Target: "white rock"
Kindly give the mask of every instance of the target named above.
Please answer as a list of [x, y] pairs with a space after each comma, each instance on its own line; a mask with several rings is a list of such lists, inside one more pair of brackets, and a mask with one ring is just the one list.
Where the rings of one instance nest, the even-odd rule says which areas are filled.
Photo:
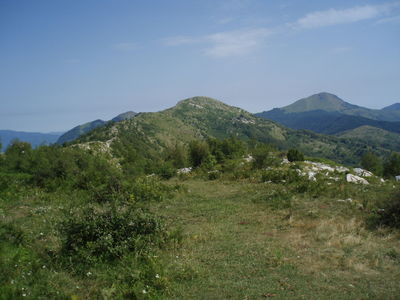
[[192, 167], [187, 167], [189, 168], [183, 168], [178, 170], [177, 173], [180, 174], [187, 174], [191, 172], [192, 171]]
[[309, 171], [308, 174], [308, 179], [314, 181], [316, 181], [315, 174], [316, 176], [316, 173], [311, 171]]
[[349, 182], [360, 184], [364, 184], [368, 185], [370, 183], [367, 180], [361, 177], [351, 174], [347, 174], [346, 177], [346, 181]]
[[341, 166], [339, 166], [335, 168], [336, 171], [340, 173], [344, 173], [349, 171], [349, 169], [345, 167]]
[[370, 172], [366, 170], [359, 168], [355, 168], [353, 169], [356, 174], [356, 175], [366, 177], [370, 177], [374, 175]]
[[247, 162], [251, 162], [255, 159], [250, 155], [249, 155], [243, 159]]
[[288, 159], [287, 158], [283, 158], [283, 159], [281, 163], [282, 164], [289, 164], [290, 163]]

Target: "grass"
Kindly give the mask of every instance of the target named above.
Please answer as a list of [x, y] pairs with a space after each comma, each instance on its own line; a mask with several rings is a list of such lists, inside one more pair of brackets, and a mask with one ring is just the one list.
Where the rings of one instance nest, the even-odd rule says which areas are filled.
[[218, 179], [206, 180], [189, 176], [166, 181], [177, 192], [164, 200], [143, 202], [154, 214], [162, 216], [168, 230], [170, 244], [139, 258], [134, 251], [111, 263], [98, 263], [68, 268], [56, 257], [62, 244], [57, 225], [64, 220], [66, 211], [90, 204], [90, 200], [85, 193], [48, 193], [39, 189], [21, 191], [16, 198], [8, 194], [0, 201], [0, 236], [6, 238], [0, 245], [0, 263], [2, 267], [0, 278], [0, 299], [14, 298], [49, 299], [268, 299], [398, 299], [400, 294], [400, 231], [386, 229], [370, 230], [366, 228], [365, 218], [375, 201], [393, 190], [393, 183], [364, 185], [347, 184], [342, 182], [326, 185], [317, 196], [313, 193], [293, 193], [293, 187], [298, 183], [282, 182], [272, 183], [260, 182], [259, 177], [237, 180]]
[[182, 192], [172, 199], [159, 204], [154, 210], [166, 217], [171, 226], [181, 227], [184, 231], [184, 240], [181, 247], [168, 253], [167, 259], [171, 267], [170, 274], [173, 284], [171, 299], [261, 299], [273, 297], [277, 299], [396, 299], [400, 293], [399, 281], [400, 277], [399, 255], [400, 251], [399, 233], [386, 231], [371, 232], [364, 228], [363, 213], [355, 203], [344, 203], [331, 198], [294, 197], [291, 208], [276, 208], [266, 201], [260, 201], [257, 193], [268, 188], [263, 184], [236, 182], [189, 180], [184, 183], [187, 192]]

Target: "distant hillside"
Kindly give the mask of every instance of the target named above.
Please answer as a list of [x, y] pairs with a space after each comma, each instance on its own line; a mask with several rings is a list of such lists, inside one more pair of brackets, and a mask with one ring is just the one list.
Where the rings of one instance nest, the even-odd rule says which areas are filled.
[[242, 109], [230, 106], [214, 99], [203, 97], [195, 97], [181, 101], [175, 106], [169, 109], [154, 113], [142, 113], [131, 119], [97, 128], [77, 139], [74, 143], [85, 143], [99, 141], [119, 151], [123, 157], [128, 149], [134, 149], [135, 155], [150, 157], [157, 157], [168, 148], [179, 143], [187, 143], [192, 140], [209, 137], [224, 138], [235, 136], [244, 140], [254, 140], [269, 143], [281, 149], [287, 149], [291, 147], [296, 147], [304, 151], [307, 155], [323, 157], [350, 164], [358, 163], [363, 152], [370, 150], [382, 154], [390, 152], [373, 144], [368, 144], [361, 141], [350, 141], [331, 136], [326, 136], [307, 131], [299, 131], [288, 129], [273, 122], [257, 117]]
[[[318, 133], [341, 136], [341, 133], [348, 132], [354, 129], [366, 126], [371, 127], [393, 133], [395, 138], [400, 132], [400, 104], [397, 103], [379, 110], [374, 110], [350, 104], [344, 101], [335, 95], [327, 93], [320, 93], [297, 101], [292, 104], [282, 108], [276, 108], [272, 110], [256, 114], [257, 116], [274, 121], [293, 129], [304, 129], [313, 131]], [[368, 134], [364, 139], [374, 144], [396, 151], [400, 151], [400, 144], [386, 141], [382, 144], [382, 139], [377, 134], [382, 133], [378, 130], [368, 130]], [[363, 139], [362, 133], [367, 133], [364, 129], [357, 131], [357, 139]], [[350, 134], [346, 134], [346, 138], [356, 138]]]
[[[98, 127], [99, 127], [103, 126], [109, 122], [105, 121], [99, 119], [94, 121], [86, 123], [82, 125], [79, 125], [73, 128], [62, 135], [61, 135], [57, 141], [57, 144], [62, 144], [68, 142], [70, 142], [74, 140], [80, 136], [89, 132]], [[134, 117], [137, 113], [130, 111], [121, 114], [112, 119], [111, 122], [118, 122], [129, 119]]]
[[382, 110], [387, 111], [400, 111], [400, 103], [396, 103], [394, 104], [393, 104], [382, 109]]
[[370, 126], [365, 125], [354, 129], [343, 132], [337, 135], [339, 137], [349, 139], [358, 139], [368, 143], [377, 143], [384, 148], [391, 149], [396, 151], [400, 151], [400, 135], [395, 133], [390, 132], [382, 129]]
[[43, 144], [50, 144], [55, 143], [62, 133], [48, 133], [28, 132], [24, 132], [8, 130], [0, 130], [0, 141], [2, 144], [2, 149], [0, 149], [4, 151], [13, 139], [17, 139], [21, 141], [28, 142], [33, 146], [31, 147], [36, 147]]
[[296, 113], [286, 113], [281, 109], [273, 109], [273, 110], [257, 115], [277, 122], [290, 128], [297, 129], [306, 129], [325, 134], [335, 134], [363, 126], [367, 125], [379, 128], [396, 133], [400, 133], [400, 122], [379, 121], [358, 116], [348, 115], [337, 112], [331, 112], [320, 110], [309, 111]]
[[[301, 113], [315, 111], [320, 111], [340, 113], [346, 115], [357, 116], [380, 121], [390, 121], [388, 122], [400, 121], [400, 112], [399, 105], [395, 104], [380, 110], [371, 109], [351, 104], [341, 99], [337, 96], [329, 93], [324, 92], [307, 97], [299, 100], [290, 105], [278, 109], [283, 113], [287, 114], [294, 113]], [[266, 118], [270, 113], [276, 109], [269, 111], [265, 111], [256, 115]]]

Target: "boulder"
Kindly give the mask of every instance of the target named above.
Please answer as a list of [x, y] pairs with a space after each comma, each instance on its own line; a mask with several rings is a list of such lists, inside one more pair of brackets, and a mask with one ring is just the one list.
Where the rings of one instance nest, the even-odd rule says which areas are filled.
[[347, 174], [346, 177], [346, 181], [349, 182], [355, 183], [358, 184], [364, 184], [368, 185], [370, 183], [365, 179], [356, 175], [351, 174]]
[[366, 177], [370, 177], [374, 175], [371, 172], [364, 169], [359, 168], [355, 168], [353, 169], [356, 174], [356, 175]]

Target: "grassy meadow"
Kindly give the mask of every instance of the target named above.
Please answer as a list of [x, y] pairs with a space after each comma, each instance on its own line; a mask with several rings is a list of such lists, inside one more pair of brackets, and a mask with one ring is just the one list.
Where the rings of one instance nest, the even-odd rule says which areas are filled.
[[[399, 184], [390, 179], [384, 181], [378, 176], [367, 177], [369, 184], [346, 182], [346, 173], [356, 173], [352, 168], [343, 168], [330, 161], [319, 159], [319, 163], [303, 161], [303, 154], [293, 148], [286, 156], [297, 160], [291, 162], [283, 160], [286, 153], [276, 151], [267, 145], [259, 144], [250, 149], [236, 139], [222, 140], [193, 141], [187, 150], [178, 147], [167, 158], [155, 173], [138, 175], [132, 172], [131, 160], [115, 160], [104, 154], [73, 147], [53, 147], [43, 146], [33, 150], [26, 143], [16, 142], [0, 158], [0, 299], [320, 299], [397, 299], [400, 294], [400, 257]], [[176, 172], [177, 165], [185, 160], [185, 150], [194, 168], [189, 172]], [[145, 159], [141, 164], [147, 168], [151, 167]], [[254, 156], [251, 162], [247, 156], [249, 152]], [[385, 165], [395, 168], [397, 160], [393, 163]], [[318, 166], [325, 168], [311, 173]]]

